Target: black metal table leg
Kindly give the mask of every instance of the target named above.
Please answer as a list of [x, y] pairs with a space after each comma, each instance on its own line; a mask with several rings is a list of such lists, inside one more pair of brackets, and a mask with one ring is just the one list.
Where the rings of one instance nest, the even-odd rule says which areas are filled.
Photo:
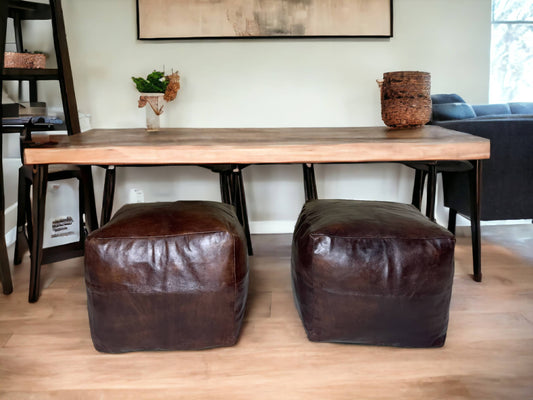
[[233, 183], [232, 192], [233, 192], [232, 197], [233, 202], [236, 209], [238, 218], [242, 226], [243, 226], [248, 248], [248, 253], [251, 257], [253, 254], [253, 249], [252, 245], [250, 229], [248, 220], [244, 187], [241, 169], [238, 165], [234, 165], [232, 172], [232, 185]]
[[92, 175], [92, 169], [90, 165], [84, 165], [80, 166], [81, 182], [84, 186], [83, 188], [84, 202], [85, 209], [84, 209], [86, 221], [86, 227], [89, 233], [97, 229], [98, 229], [98, 223], [95, 202], [94, 187]]
[[474, 160], [470, 162], [474, 168], [468, 171], [469, 177], [470, 206], [471, 226], [473, 261], [473, 277], [476, 282], [482, 282], [481, 261], [481, 233], [480, 229], [481, 203], [482, 160]]
[[447, 229], [452, 233], [455, 235], [456, 231], [456, 221], [457, 211], [454, 209], [450, 208], [449, 210], [448, 225]]
[[31, 185], [27, 183], [26, 174], [26, 169], [23, 165], [18, 171], [19, 178], [18, 183], [17, 215], [17, 228], [14, 257], [14, 265], [18, 265], [21, 264], [24, 253], [29, 249], [31, 235], [26, 238], [26, 229], [31, 229], [32, 223], [27, 224], [27, 216], [31, 215], [30, 210], [28, 210], [29, 205], [25, 200], [30, 198]]
[[105, 178], [103, 191], [102, 208], [101, 213], [100, 226], [105, 225], [110, 220], [112, 213], [114, 198], [116, 179], [116, 170], [115, 166], [107, 166], [105, 172]]
[[436, 189], [437, 173], [436, 162], [426, 164], [428, 167], [427, 199], [426, 200], [426, 216], [431, 220], [435, 222], [435, 211]]
[[421, 206], [423, 194], [426, 172], [420, 169], [415, 169], [415, 178], [413, 188], [412, 199], [411, 204], [417, 208], [417, 209], [421, 210]]
[[233, 185], [232, 184], [232, 178], [231, 171], [224, 171], [219, 173], [219, 182], [221, 194], [221, 201], [227, 204], [233, 205], [231, 189]]
[[303, 170], [304, 183], [305, 199], [306, 201], [318, 199], [314, 169], [314, 164], [302, 164]]
[[43, 241], [45, 208], [48, 173], [48, 165], [35, 165], [33, 168], [33, 199], [32, 204], [33, 234], [31, 257], [30, 281], [29, 288], [29, 296], [28, 300], [32, 303], [38, 300], [40, 293], [40, 274], [43, 251], [42, 247]]

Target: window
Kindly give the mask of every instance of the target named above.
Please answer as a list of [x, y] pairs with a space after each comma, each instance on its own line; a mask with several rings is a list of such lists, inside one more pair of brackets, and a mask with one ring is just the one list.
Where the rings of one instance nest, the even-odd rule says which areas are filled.
[[533, 101], [533, 0], [492, 0], [491, 62], [490, 81], [490, 103], [498, 103], [516, 101]]

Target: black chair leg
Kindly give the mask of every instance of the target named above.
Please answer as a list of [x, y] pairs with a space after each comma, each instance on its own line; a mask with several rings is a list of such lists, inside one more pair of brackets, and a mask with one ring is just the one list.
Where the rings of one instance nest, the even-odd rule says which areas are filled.
[[448, 228], [447, 228], [451, 233], [455, 235], [456, 231], [456, 221], [457, 211], [454, 209], [450, 208], [449, 211], [448, 224]]
[[421, 211], [424, 186], [426, 175], [428, 175], [426, 205], [426, 216], [433, 221], [435, 221], [436, 186], [437, 174], [436, 163], [428, 163], [425, 165], [428, 167], [428, 171], [415, 168], [415, 177], [412, 195], [412, 199], [411, 204]]
[[219, 175], [221, 198], [222, 202], [228, 204], [233, 204], [233, 202], [231, 196], [231, 190], [232, 186], [231, 179], [231, 172], [220, 172]]
[[94, 188], [91, 166], [87, 165], [79, 166], [80, 170], [80, 185], [82, 185], [83, 193], [83, 206], [80, 202], [80, 208], [85, 214], [85, 224], [86, 228], [89, 233], [97, 229], [98, 229], [98, 224], [95, 201]]
[[[25, 204], [26, 216], [26, 231], [29, 248], [31, 252], [31, 248], [33, 241], [33, 231], [32, 208], [31, 200], [32, 186], [32, 178], [26, 178], [25, 196], [26, 200]], [[24, 173], [31, 173], [30, 169], [26, 169]]]
[[436, 189], [436, 179], [437, 177], [436, 164], [431, 162], [428, 166], [428, 174], [427, 193], [426, 216], [435, 223], [435, 211]]
[[412, 196], [412, 205], [416, 207], [417, 209], [421, 210], [421, 204], [423, 195], [423, 191], [425, 179], [426, 174], [425, 171], [419, 169], [415, 169], [415, 177]]
[[106, 167], [103, 194], [102, 206], [100, 222], [100, 226], [105, 225], [110, 220], [112, 213], [114, 198], [116, 179], [116, 168], [113, 166]]
[[318, 199], [314, 169], [314, 164], [302, 164], [303, 172], [304, 183], [305, 201], [315, 200]]
[[40, 277], [43, 249], [43, 230], [48, 174], [48, 165], [38, 165], [34, 166], [33, 179], [33, 193], [32, 216], [34, 220], [33, 227], [33, 237], [31, 254], [30, 280], [29, 285], [29, 302], [32, 303], [37, 301], [40, 295]]
[[233, 196], [234, 204], [236, 208], [238, 218], [242, 225], [244, 230], [248, 247], [248, 253], [251, 257], [253, 254], [253, 250], [250, 230], [247, 212], [246, 201], [243, 180], [242, 176], [242, 172], [239, 166], [234, 166], [232, 171], [233, 179]]
[[14, 258], [14, 264], [17, 265], [21, 264], [24, 253], [29, 249], [29, 241], [26, 235], [27, 211], [27, 199], [29, 199], [30, 185], [27, 184], [27, 180], [24, 171], [24, 167], [20, 167], [18, 173], [18, 187], [17, 210], [17, 227], [15, 247]]
[[472, 238], [473, 264], [473, 277], [476, 282], [482, 282], [481, 261], [481, 240], [480, 236], [481, 232], [480, 227], [480, 204], [481, 182], [482, 162], [478, 160], [471, 161], [474, 168], [468, 171], [469, 177], [470, 199], [471, 232]]
[[86, 193], [86, 189], [83, 184], [83, 182], [80, 175], [78, 178], [79, 185], [78, 194], [78, 219], [79, 223], [78, 227], [79, 231], [79, 241], [80, 247], [84, 248], [84, 243], [86, 238], [88, 234], [88, 230], [86, 225], [84, 221], [84, 216], [86, 207], [85, 202], [87, 197], [85, 193]]

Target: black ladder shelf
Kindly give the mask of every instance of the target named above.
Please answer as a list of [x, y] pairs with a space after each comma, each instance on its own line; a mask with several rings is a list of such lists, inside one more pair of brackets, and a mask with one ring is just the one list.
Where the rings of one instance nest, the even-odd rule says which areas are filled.
[[[17, 0], [1, 0], [0, 5], [0, 56], [0, 87], [4, 81], [28, 81], [30, 102], [37, 102], [37, 81], [46, 80], [55, 80], [59, 82], [61, 97], [64, 113], [64, 121], [68, 135], [76, 134], [80, 132], [79, 120], [67, 45], [65, 28], [60, 0], [50, 0], [48, 4], [37, 3], [29, 1]], [[15, 39], [17, 51], [22, 52], [24, 48], [22, 40], [22, 31], [21, 20], [51, 20], [53, 35], [54, 50], [56, 54], [57, 68], [33, 69], [4, 68], [4, 57], [8, 19], [12, 19], [15, 33]], [[5, 217], [4, 213], [5, 207], [3, 172], [2, 162], [0, 162], [0, 260], [0, 278], [4, 294], [9, 294], [13, 290], [5, 239]], [[37, 301], [39, 288], [33, 288], [33, 294], [30, 282], [30, 301]], [[0, 134], [14, 132], [1, 124]], [[31, 282], [34, 274], [32, 270]]]

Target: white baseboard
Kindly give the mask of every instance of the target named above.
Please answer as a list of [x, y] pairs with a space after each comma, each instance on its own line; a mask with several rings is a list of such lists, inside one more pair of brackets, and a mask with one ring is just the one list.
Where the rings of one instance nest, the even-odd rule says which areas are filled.
[[[272, 221], [250, 221], [250, 229], [252, 234], [274, 234], [293, 233], [294, 228], [296, 221], [294, 220], [276, 220]], [[11, 228], [6, 234], [6, 245], [9, 246], [15, 243], [16, 235], [16, 204], [15, 206], [13, 216], [10, 215], [10, 222], [8, 226], [8, 215], [9, 207], [6, 211], [6, 227]]]
[[[480, 225], [483, 229], [484, 226], [497, 226], [512, 225], [516, 225], [531, 224], [533, 220], [529, 219], [522, 219], [520, 220], [505, 220], [485, 221], [481, 221]], [[471, 229], [469, 220], [462, 218], [467, 222], [461, 225], [457, 224], [456, 229], [456, 236], [471, 236]]]
[[250, 221], [250, 230], [252, 234], [272, 234], [293, 233], [294, 227], [296, 223], [296, 220], [274, 220], [272, 221]]
[[[296, 220], [273, 220], [271, 221], [250, 221], [250, 229], [252, 234], [276, 234], [293, 233]], [[532, 224], [532, 220], [501, 220], [499, 221], [481, 221], [481, 226], [502, 225]], [[456, 230], [459, 235], [466, 236], [470, 236], [470, 221], [463, 218], [464, 222], [457, 224]]]
[[[293, 233], [296, 220], [273, 220], [271, 221], [250, 221], [250, 229], [252, 234], [280, 234]], [[6, 208], [6, 229], [9, 229], [6, 235], [6, 242], [7, 246], [14, 244], [16, 236], [16, 204]], [[532, 220], [511, 220], [507, 221], [482, 221], [481, 226], [496, 225], [532, 224]], [[470, 236], [470, 228], [469, 221], [465, 220], [469, 224], [457, 224], [456, 232], [460, 236]]]
[[531, 219], [522, 219], [518, 220], [506, 220], [486, 221], [481, 221], [481, 226], [503, 225], [514, 225], [529, 224], [533, 223]]
[[8, 247], [14, 244], [16, 239], [16, 227], [14, 227], [6, 233], [5, 238], [6, 242], [6, 246]]

